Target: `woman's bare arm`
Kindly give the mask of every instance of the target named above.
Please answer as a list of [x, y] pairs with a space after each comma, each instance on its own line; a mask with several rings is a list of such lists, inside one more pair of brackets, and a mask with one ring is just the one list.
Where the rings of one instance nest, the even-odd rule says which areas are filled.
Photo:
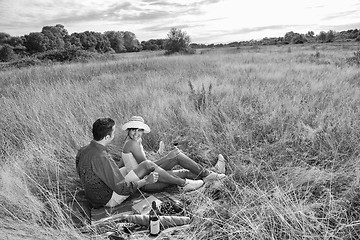
[[125, 144], [123, 152], [126, 153], [132, 153], [135, 159], [139, 164], [144, 161], [147, 160], [146, 156], [140, 145], [140, 143], [132, 140], [130, 140]]

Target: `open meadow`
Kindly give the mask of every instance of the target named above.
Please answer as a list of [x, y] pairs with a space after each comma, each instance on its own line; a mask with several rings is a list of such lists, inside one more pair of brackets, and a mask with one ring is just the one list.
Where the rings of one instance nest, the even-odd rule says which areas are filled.
[[[190, 194], [190, 207], [195, 215], [189, 229], [177, 233], [181, 239], [359, 239], [360, 232], [360, 67], [346, 62], [360, 47], [356, 45], [309, 44], [305, 45], [266, 46], [197, 50], [197, 54], [164, 56], [158, 53], [119, 54], [111, 60], [33, 67], [0, 71], [0, 239], [89, 239], [89, 234], [82, 234], [75, 228], [63, 209], [67, 198], [80, 188], [75, 166], [76, 150], [91, 140], [91, 125], [97, 118], [108, 116], [116, 120], [118, 129], [113, 145], [114, 152], [120, 151], [125, 137], [120, 127], [131, 115], [141, 115], [152, 128], [151, 133], [145, 135], [145, 148], [156, 152], [160, 139], [168, 146], [177, 141], [180, 148], [204, 166], [214, 165], [220, 152], [226, 158], [226, 178], [217, 189], [209, 188]], [[96, 232], [91, 234], [92, 239], [100, 239]]]

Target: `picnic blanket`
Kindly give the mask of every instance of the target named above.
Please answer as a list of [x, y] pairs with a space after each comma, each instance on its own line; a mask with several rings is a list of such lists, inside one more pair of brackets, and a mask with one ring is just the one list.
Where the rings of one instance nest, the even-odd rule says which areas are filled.
[[151, 194], [142, 192], [142, 193], [138, 192], [131, 196], [122, 203], [114, 207], [104, 207], [96, 209], [92, 209], [91, 212], [91, 220], [92, 224], [96, 224], [99, 221], [103, 220], [103, 221], [112, 216], [117, 215], [118, 217], [119, 214], [126, 215], [135, 214], [132, 208], [132, 206], [146, 198], [153, 196], [162, 201], [166, 201], [171, 197], [164, 192], [155, 193]]
[[[94, 225], [107, 221], [112, 220], [124, 220], [129, 222], [133, 222], [140, 225], [146, 225], [148, 222], [148, 215], [147, 215], [150, 210], [151, 203], [154, 199], [160, 207], [160, 203], [165, 203], [161, 206], [167, 205], [169, 202], [174, 203], [180, 201], [175, 197], [178, 193], [177, 189], [170, 188], [162, 192], [152, 193], [138, 192], [127, 199], [119, 205], [114, 207], [104, 207], [97, 209], [91, 209], [91, 224]], [[184, 215], [185, 211], [183, 214], [175, 214], [167, 212], [160, 219], [164, 226], [167, 225], [171, 226], [182, 225], [182, 223], [189, 223], [190, 218]], [[144, 209], [148, 211], [143, 211], [142, 206], [146, 203], [148, 204], [146, 209]], [[187, 219], [183, 218], [174, 218], [177, 217], [187, 217]]]
[[[91, 209], [91, 217], [89, 223], [78, 229], [83, 233], [105, 237], [111, 239], [127, 239], [131, 240], [136, 239], [152, 239], [148, 236], [149, 231], [148, 229], [149, 219], [147, 214], [141, 214], [134, 212], [133, 207], [146, 198], [151, 196], [158, 200], [162, 201], [160, 208], [161, 212], [160, 221], [162, 230], [157, 239], [186, 239], [188, 235], [188, 230], [192, 221], [197, 219], [198, 213], [192, 207], [192, 201], [188, 199], [197, 196], [201, 192], [207, 191], [211, 193], [212, 199], [216, 200], [220, 197], [222, 184], [219, 182], [214, 182], [210, 184], [205, 184], [197, 191], [185, 194], [179, 191], [177, 187], [171, 187], [162, 192], [156, 193], [142, 192], [138, 192], [134, 194], [119, 205], [113, 208], [107, 207], [96, 209]], [[180, 212], [164, 211], [170, 208], [162, 208], [172, 201], [182, 204], [181, 208], [184, 210]]]
[[[147, 211], [141, 211], [141, 206], [148, 201], [155, 200], [161, 202], [161, 206], [165, 206], [170, 202], [180, 202], [176, 197], [179, 193], [176, 187], [176, 190], [169, 188], [165, 192], [153, 193], [149, 193], [139, 192], [133, 195], [117, 206], [112, 208], [108, 207], [104, 207], [96, 209], [91, 209], [91, 225], [88, 225], [83, 229], [86, 233], [90, 228], [92, 232], [95, 228], [97, 233], [101, 233], [102, 237], [106, 236], [110, 239], [148, 239], [148, 232], [149, 216]], [[167, 215], [159, 217], [162, 230], [160, 234], [162, 237], [166, 236], [170, 236], [175, 232], [183, 231], [190, 226], [191, 217], [185, 215], [185, 211], [177, 214], [167, 213]]]

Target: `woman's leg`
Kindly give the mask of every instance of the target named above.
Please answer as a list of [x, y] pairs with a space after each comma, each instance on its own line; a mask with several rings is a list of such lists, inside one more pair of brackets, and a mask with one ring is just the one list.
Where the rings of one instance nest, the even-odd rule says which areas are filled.
[[[170, 184], [161, 182], [157, 182], [153, 184], [148, 184], [143, 187], [142, 186], [142, 190], [150, 192], [159, 192], [172, 185]], [[168, 173], [176, 176], [183, 179], [187, 178], [188, 179], [195, 179], [196, 177], [196, 175], [195, 175], [188, 170], [184, 169], [180, 169], [182, 170], [173, 170], [167, 171]]]
[[177, 157], [170, 159], [161, 159], [155, 162], [157, 165], [166, 170], [171, 170], [174, 166], [178, 165], [185, 169], [189, 170], [193, 174], [195, 178], [202, 178], [208, 175], [209, 175], [210, 172], [202, 167], [193, 160], [184, 154], [185, 153], [180, 152], [177, 156]]
[[173, 185], [184, 186], [185, 182], [185, 180], [179, 177], [168, 172], [159, 166], [152, 162], [147, 160], [140, 163], [138, 167], [134, 169], [134, 171], [140, 179], [147, 175], [153, 171], [156, 171], [159, 175], [159, 177], [158, 182], [162, 183], [166, 183], [168, 185]]

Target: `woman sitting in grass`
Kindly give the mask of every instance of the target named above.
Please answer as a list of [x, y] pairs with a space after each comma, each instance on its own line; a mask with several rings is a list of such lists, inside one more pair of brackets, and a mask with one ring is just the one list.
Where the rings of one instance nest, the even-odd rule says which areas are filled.
[[[203, 168], [193, 160], [187, 156], [176, 147], [164, 156], [153, 162], [163, 169], [166, 170], [177, 178], [179, 183], [178, 185], [180, 190], [187, 191], [198, 189], [206, 182], [214, 180], [219, 180], [225, 177], [227, 175], [218, 173]], [[147, 160], [147, 158], [142, 145], [142, 137], [144, 133], [150, 133], [150, 127], [145, 123], [143, 118], [139, 116], [132, 116], [129, 121], [122, 126], [122, 130], [127, 131], [127, 136], [122, 152], [122, 158], [127, 171], [130, 171], [134, 169], [142, 162]], [[151, 191], [159, 191], [171, 185], [170, 183], [158, 182], [155, 184], [149, 184], [143, 187], [144, 190]], [[172, 170], [175, 165], [181, 166], [183, 170]], [[195, 179], [202, 179], [200, 180], [193, 180]]]

